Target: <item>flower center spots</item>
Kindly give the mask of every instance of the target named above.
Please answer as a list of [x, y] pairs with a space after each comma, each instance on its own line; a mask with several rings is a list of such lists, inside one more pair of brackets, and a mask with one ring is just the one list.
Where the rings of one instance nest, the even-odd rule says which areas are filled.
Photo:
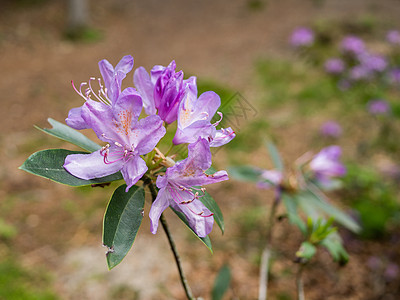
[[132, 112], [127, 110], [123, 110], [118, 113], [119, 121], [119, 123], [116, 122], [115, 124], [117, 127], [117, 131], [122, 134], [124, 134], [128, 137], [131, 131], [132, 117]]

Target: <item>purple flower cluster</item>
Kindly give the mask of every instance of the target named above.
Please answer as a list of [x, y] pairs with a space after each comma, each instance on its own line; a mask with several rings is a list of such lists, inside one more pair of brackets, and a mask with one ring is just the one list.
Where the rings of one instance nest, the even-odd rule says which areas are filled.
[[400, 68], [394, 68], [396, 69], [392, 69], [389, 73], [389, 80], [391, 84], [396, 85], [400, 85]]
[[391, 44], [400, 46], [400, 32], [396, 30], [391, 30], [387, 33], [386, 37], [387, 41]]
[[313, 31], [309, 28], [304, 27], [300, 27], [300, 28], [295, 29], [292, 34], [290, 39], [290, 43], [293, 47], [297, 48], [311, 46], [314, 42], [315, 36]]
[[[359, 37], [351, 35], [344, 37], [340, 43], [339, 49], [341, 55], [338, 57], [333, 57], [326, 60], [324, 64], [324, 68], [327, 73], [334, 76], [338, 81], [339, 88], [343, 89], [343, 81], [349, 87], [357, 82], [369, 82], [380, 78], [387, 81], [391, 84], [395, 85], [400, 82], [400, 77], [399, 66], [389, 64], [392, 60], [381, 54], [375, 53], [368, 49], [364, 41]], [[393, 30], [387, 33], [387, 40], [394, 45], [400, 45], [400, 32]]]
[[355, 36], [346, 36], [342, 41], [340, 47], [342, 51], [342, 52], [353, 55], [358, 55], [363, 54], [366, 50], [365, 43], [359, 38]]
[[391, 110], [390, 106], [388, 102], [382, 99], [378, 99], [376, 100], [372, 100], [368, 102], [367, 106], [368, 112], [372, 115], [378, 116], [379, 115], [387, 115], [389, 114]]
[[336, 75], [337, 74], [341, 74], [345, 69], [345, 64], [343, 60], [339, 58], [331, 58], [327, 60], [324, 65], [325, 70], [327, 73]]
[[[106, 60], [99, 61], [99, 67], [105, 85], [98, 79], [99, 91], [95, 92], [93, 88], [94, 78], [90, 78], [89, 82], [81, 84], [79, 90], [73, 85], [75, 90], [85, 101], [81, 107], [71, 109], [66, 120], [67, 125], [75, 129], [93, 129], [99, 139], [106, 143], [101, 149], [90, 154], [75, 154], [67, 156], [63, 168], [76, 177], [86, 180], [103, 177], [120, 171], [127, 185], [127, 191], [150, 169], [142, 157], [153, 151], [166, 132], [165, 124], [178, 123], [173, 143], [177, 144], [188, 143], [189, 154], [187, 158], [177, 163], [170, 162], [164, 175], [158, 175], [156, 184], [160, 191], [150, 210], [151, 232], [156, 233], [160, 214], [169, 206], [185, 214], [189, 224], [200, 237], [204, 237], [210, 233], [214, 222], [213, 215], [199, 199], [206, 190], [200, 186], [229, 179], [224, 170], [209, 175], [204, 172], [211, 167], [211, 156], [210, 147], [217, 147], [225, 144], [234, 138], [235, 134], [231, 128], [215, 129], [221, 121], [210, 123], [221, 102], [219, 96], [213, 92], [206, 92], [197, 97], [196, 77], [183, 80], [183, 71], [175, 72], [176, 66], [174, 60], [166, 67], [157, 65], [151, 70], [150, 76], [142, 66], [134, 71], [135, 88], [131, 87], [121, 90], [122, 81], [133, 68], [134, 61], [132, 56], [124, 56], [115, 68]], [[143, 107], [148, 116], [140, 119]], [[221, 119], [223, 115], [218, 112]]]

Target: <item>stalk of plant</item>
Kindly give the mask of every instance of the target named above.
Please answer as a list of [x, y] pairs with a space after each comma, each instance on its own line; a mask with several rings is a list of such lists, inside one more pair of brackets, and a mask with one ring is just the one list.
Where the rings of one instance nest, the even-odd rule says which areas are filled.
[[[180, 278], [180, 280], [183, 286], [186, 295], [188, 299], [195, 299], [193, 296], [191, 289], [188, 283], [182, 267], [180, 257], [170, 231], [166, 220], [162, 213], [160, 219], [163, 228], [166, 235], [172, 252], [177, 266]], [[144, 180], [144, 184], [147, 185], [150, 191], [152, 198], [153, 203], [156, 199], [158, 194], [153, 182], [152, 181], [149, 177], [145, 177]]]
[[262, 254], [260, 266], [259, 285], [259, 300], [266, 300], [268, 293], [268, 281], [269, 263], [272, 250], [271, 244], [272, 240], [272, 236], [276, 211], [278, 205], [281, 199], [276, 198], [271, 207], [268, 219], [268, 226], [266, 238], [266, 244]]

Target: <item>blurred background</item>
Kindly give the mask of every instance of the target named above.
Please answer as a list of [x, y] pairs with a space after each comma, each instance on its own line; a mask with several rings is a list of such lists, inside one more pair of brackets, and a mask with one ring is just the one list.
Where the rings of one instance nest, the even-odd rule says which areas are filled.
[[[291, 162], [307, 151], [316, 151], [330, 144], [341, 144], [348, 171], [341, 189], [329, 195], [336, 204], [351, 213], [365, 228], [359, 237], [340, 229], [351, 261], [344, 267], [335, 266], [325, 251], [317, 254], [304, 276], [307, 299], [400, 299], [400, 211], [399, 194], [400, 42], [392, 32], [400, 30], [400, 0], [249, 0], [157, 1], [99, 0], [95, 1], [1, 0], [0, 5], [0, 129], [0, 180], [0, 299], [185, 299], [166, 239], [162, 232], [152, 236], [149, 230], [149, 220], [145, 218], [132, 250], [120, 266], [108, 272], [101, 240], [103, 214], [114, 188], [70, 188], [26, 173], [17, 169], [31, 153], [48, 148], [77, 149], [42, 133], [32, 126], [48, 127], [46, 119], [50, 117], [62, 122], [70, 109], [81, 105], [83, 100], [72, 89], [70, 80], [79, 83], [100, 75], [97, 62], [105, 58], [115, 65], [123, 55], [134, 55], [135, 67], [144, 66], [148, 71], [156, 64], [167, 65], [174, 59], [186, 77], [197, 75], [200, 91], [213, 90], [221, 96], [223, 111], [238, 137], [214, 155], [215, 167], [225, 170], [229, 165], [252, 164], [267, 169], [272, 167], [262, 141], [265, 137], [273, 139], [286, 162]], [[214, 251], [213, 255], [171, 214], [167, 213], [194, 295], [208, 299], [215, 276], [222, 265], [228, 264], [232, 272], [232, 283], [225, 299], [256, 299], [258, 286], [258, 267], [265, 234], [265, 217], [274, 193], [232, 180], [208, 189], [219, 204], [225, 216], [226, 232], [222, 236], [216, 227], [211, 235]], [[276, 229], [274, 239], [279, 251], [271, 268], [270, 293], [272, 299], [295, 299], [293, 273], [293, 256], [301, 241], [301, 234], [283, 220]], [[349, 36], [361, 39], [373, 70], [366, 74], [356, 68], [361, 62], [354, 60], [352, 50], [344, 49], [344, 39]], [[298, 41], [293, 35], [300, 27], [312, 31], [312, 38]], [[336, 133], [322, 129], [329, 120], [340, 127]], [[375, 100], [383, 101], [386, 108], [374, 110], [371, 106]], [[333, 57], [342, 60], [337, 69], [326, 62]], [[132, 85], [131, 72], [123, 84]]]

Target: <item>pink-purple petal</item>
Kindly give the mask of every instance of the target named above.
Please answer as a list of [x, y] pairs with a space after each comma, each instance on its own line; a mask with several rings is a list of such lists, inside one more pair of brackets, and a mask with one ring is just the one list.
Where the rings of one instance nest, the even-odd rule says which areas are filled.
[[120, 171], [123, 165], [123, 161], [121, 160], [114, 163], [108, 164], [104, 163], [104, 157], [100, 154], [101, 149], [90, 154], [72, 154], [67, 156], [65, 160], [64, 167], [69, 173], [79, 178], [86, 180], [97, 178], [99, 178], [116, 173], [116, 172]]
[[140, 179], [146, 172], [148, 168], [147, 167], [145, 161], [139, 156], [137, 155], [130, 158], [130, 159], [126, 161], [121, 170], [121, 172], [125, 181], [127, 185], [126, 191], [128, 191], [130, 187], [137, 183]]
[[158, 115], [152, 115], [138, 121], [136, 128], [132, 132], [132, 142], [136, 147], [139, 155], [146, 154], [153, 150], [158, 143], [161, 138], [165, 135], [166, 131], [162, 121]]
[[232, 128], [228, 127], [229, 128], [217, 130], [216, 133], [212, 139], [212, 140], [210, 143], [210, 147], [218, 147], [226, 144], [230, 142], [236, 136], [234, 130], [233, 132]]
[[103, 78], [104, 83], [106, 88], [109, 89], [110, 85], [114, 78], [114, 69], [110, 62], [107, 61], [109, 60], [103, 59], [98, 64], [100, 71], [101, 74]]
[[116, 128], [117, 133], [120, 135], [120, 139], [124, 141], [123, 145], [124, 144], [130, 144], [131, 139], [132, 129], [135, 127], [142, 109], [142, 100], [140, 96], [134, 88], [128, 88], [123, 91], [118, 99], [114, 105], [112, 109], [113, 113], [113, 117], [115, 121], [111, 126]]
[[151, 82], [150, 77], [145, 68], [141, 67], [140, 67], [135, 70], [134, 75], [134, 79], [133, 79], [135, 86], [141, 95], [142, 96], [144, 108], [147, 115], [151, 115], [156, 114], [156, 110], [154, 102], [154, 84]]
[[92, 100], [88, 100], [82, 107], [82, 116], [85, 121], [94, 131], [99, 139], [106, 142], [110, 142], [110, 140], [120, 142], [118, 143], [123, 143], [123, 140], [117, 130], [118, 129], [116, 125], [113, 121], [113, 114], [111, 106], [98, 102]]
[[[175, 201], [170, 201], [170, 205], [176, 210], [184, 213], [188, 222], [190, 227], [194, 230], [199, 237], [206, 237], [212, 230], [214, 220], [212, 212], [204, 206], [204, 204], [200, 200], [196, 199], [190, 202], [180, 204]], [[192, 200], [185, 192], [181, 191], [176, 191], [183, 200], [188, 201]]]
[[159, 190], [156, 200], [152, 203], [152, 205], [149, 213], [150, 221], [150, 229], [153, 234], [156, 234], [158, 226], [159, 219], [162, 213], [169, 205], [169, 199], [167, 199], [171, 196], [169, 194], [166, 190], [166, 188], [163, 188]]
[[215, 92], [209, 91], [200, 95], [195, 105], [195, 114], [200, 116], [205, 113], [207, 114], [207, 120], [210, 121], [217, 111], [217, 110], [221, 104], [221, 102], [220, 98]]
[[178, 127], [176, 131], [175, 135], [172, 142], [176, 145], [184, 143], [192, 143], [196, 142], [199, 137], [206, 139], [209, 137], [214, 135], [216, 130], [214, 126], [208, 121], [205, 120], [201, 120], [194, 123], [183, 129]]
[[65, 120], [67, 125], [75, 129], [80, 130], [89, 128], [88, 124], [85, 121], [82, 117], [81, 113], [82, 111], [82, 107], [76, 107], [78, 108], [73, 108], [69, 111], [68, 116]]
[[134, 64], [134, 60], [132, 56], [130, 55], [126, 55], [119, 61], [115, 68], [115, 72], [121, 72], [125, 74], [129, 73], [132, 69]]

